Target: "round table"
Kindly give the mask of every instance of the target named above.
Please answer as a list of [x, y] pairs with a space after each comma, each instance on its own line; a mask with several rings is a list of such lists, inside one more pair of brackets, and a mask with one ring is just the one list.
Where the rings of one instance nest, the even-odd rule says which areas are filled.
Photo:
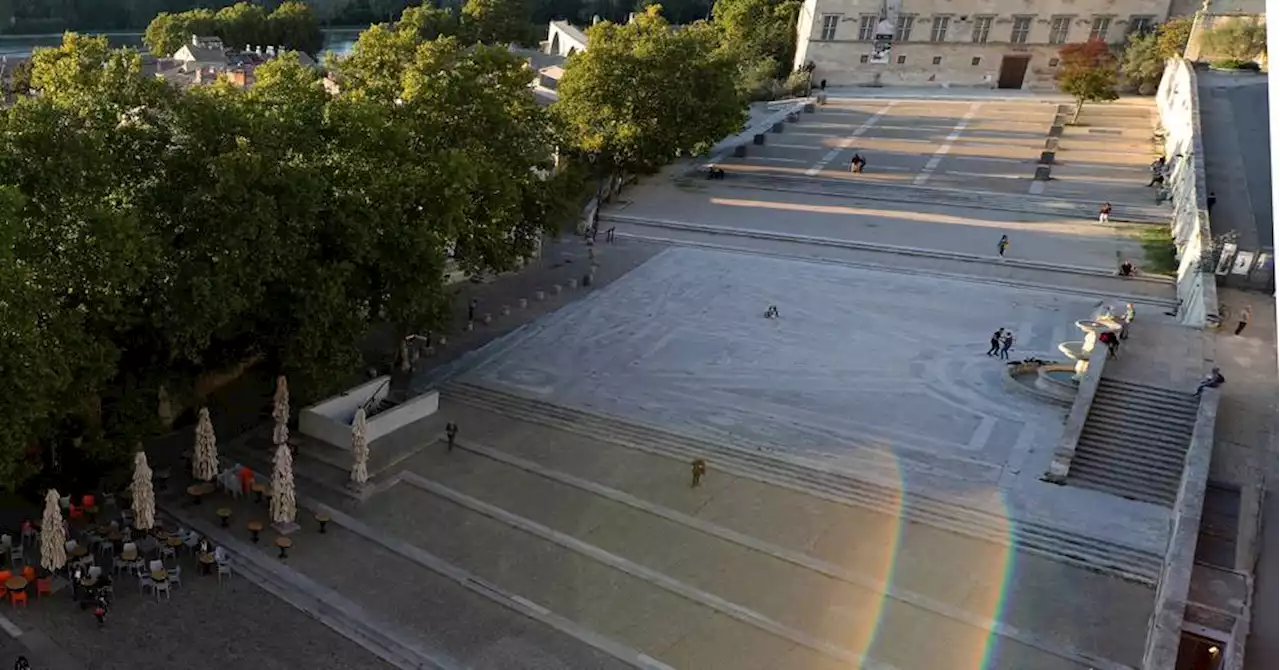
[[75, 558], [81, 558], [85, 557], [88, 553], [88, 547], [83, 545], [77, 545], [71, 552], [71, 556]]
[[225, 528], [229, 527], [229, 520], [232, 515], [232, 509], [225, 507], [216, 510], [216, 514], [220, 519], [221, 523], [221, 527]]
[[212, 567], [217, 561], [213, 553], [200, 553], [197, 558], [200, 569], [202, 574], [210, 574]]
[[326, 524], [331, 521], [330, 515], [324, 512], [315, 513], [315, 519], [319, 525], [319, 532], [323, 534], [326, 532]]
[[251, 488], [255, 495], [255, 501], [261, 503], [264, 495], [268, 488], [264, 483], [254, 483]]
[[170, 536], [165, 542], [167, 545], [175, 550], [175, 552], [184, 545], [182, 538], [175, 536]]
[[283, 560], [287, 558], [287, 550], [292, 547], [293, 544], [291, 539], [286, 537], [281, 536], [276, 539], [275, 544], [280, 549], [279, 558]]
[[80, 585], [85, 588], [93, 588], [98, 582], [98, 578], [94, 577], [86, 577], [80, 580]]
[[192, 498], [193, 504], [200, 504], [202, 497], [213, 493], [216, 489], [213, 484], [205, 482], [191, 485], [187, 488], [187, 492]]
[[246, 528], [250, 531], [252, 542], [257, 543], [259, 540], [259, 534], [265, 525], [259, 521], [249, 521]]
[[10, 591], [24, 591], [28, 584], [27, 578], [16, 574], [5, 581], [5, 588]]

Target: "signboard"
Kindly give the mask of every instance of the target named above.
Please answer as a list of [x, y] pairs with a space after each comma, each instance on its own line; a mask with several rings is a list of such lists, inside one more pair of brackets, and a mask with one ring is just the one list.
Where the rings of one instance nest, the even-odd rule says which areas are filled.
[[886, 20], [878, 23], [876, 27], [872, 47], [872, 52], [869, 58], [869, 62], [875, 64], [888, 64], [890, 60], [892, 44], [895, 30], [893, 23]]
[[1237, 245], [1230, 243], [1224, 243], [1215, 273], [1216, 275], [1221, 276], [1227, 275], [1231, 267], [1231, 262], [1235, 255], [1237, 250]]
[[1248, 251], [1240, 251], [1237, 254], [1231, 270], [1232, 274], [1239, 275], [1247, 275], [1252, 265], [1254, 257], [1254, 252]]

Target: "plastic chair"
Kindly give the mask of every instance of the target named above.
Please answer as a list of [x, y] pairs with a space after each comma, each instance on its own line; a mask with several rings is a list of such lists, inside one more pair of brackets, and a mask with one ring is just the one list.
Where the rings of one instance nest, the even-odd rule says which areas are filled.
[[68, 514], [69, 518], [73, 520], [80, 520], [84, 517], [82, 508], [76, 505], [72, 504], [69, 507]]
[[88, 573], [90, 578], [96, 579], [102, 576], [102, 568], [96, 565], [90, 567]]
[[11, 578], [13, 575], [12, 571], [8, 570], [0, 570], [0, 584], [2, 584]]
[[28, 599], [25, 591], [10, 591], [11, 606], [16, 607], [20, 602], [25, 608], [28, 604]]
[[157, 571], [164, 570], [164, 565], [162, 560], [152, 560], [149, 564], [149, 570], [153, 572]]
[[28, 520], [23, 522], [22, 527], [22, 538], [24, 547], [29, 542], [33, 544], [36, 542], [37, 536], [38, 534], [32, 522]]
[[92, 494], [86, 494], [82, 496], [82, 507], [94, 507], [96, 502], [96, 497]]
[[15, 568], [19, 562], [26, 564], [24, 552], [24, 548], [21, 546], [17, 546], [10, 549], [10, 560]]
[[160, 592], [164, 592], [166, 599], [171, 599], [171, 594], [170, 583], [166, 581], [162, 581], [160, 582], [153, 582], [152, 586], [153, 592], [157, 599], [158, 600]]
[[37, 574], [35, 568], [31, 566], [24, 566], [22, 572], [22, 576], [30, 583], [35, 582]]
[[0, 546], [7, 548], [12, 546], [13, 540], [12, 535], [6, 533], [0, 536]]
[[181, 585], [181, 566], [175, 566], [168, 571], [168, 582], [171, 584], [176, 586]]
[[166, 558], [172, 558], [176, 561], [177, 560], [175, 548], [167, 545], [160, 547], [160, 556], [162, 560]]
[[68, 510], [71, 503], [71, 496], [67, 495], [60, 498], [59, 502], [60, 504], [60, 508], [64, 511]]
[[38, 598], [45, 594], [52, 594], [52, 577], [39, 579], [35, 581], [37, 589], [37, 594]]
[[138, 581], [140, 593], [144, 593], [148, 587], [154, 589], [155, 583], [149, 575], [150, 574], [141, 574]]
[[219, 584], [221, 584], [223, 575], [229, 577], [232, 575], [231, 566], [229, 561], [224, 560], [217, 563], [217, 572]]

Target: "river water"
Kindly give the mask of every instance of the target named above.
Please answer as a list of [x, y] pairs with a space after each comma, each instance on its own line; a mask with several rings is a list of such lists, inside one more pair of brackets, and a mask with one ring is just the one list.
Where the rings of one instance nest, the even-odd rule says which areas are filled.
[[[0, 35], [0, 56], [8, 59], [27, 58], [36, 47], [49, 47], [61, 45], [62, 37], [59, 33], [46, 35]], [[331, 53], [344, 54], [350, 51], [362, 29], [354, 28], [337, 28], [323, 30], [325, 40], [321, 56]], [[118, 33], [99, 33], [106, 36], [114, 47], [132, 47], [142, 51], [142, 32], [120, 32]]]

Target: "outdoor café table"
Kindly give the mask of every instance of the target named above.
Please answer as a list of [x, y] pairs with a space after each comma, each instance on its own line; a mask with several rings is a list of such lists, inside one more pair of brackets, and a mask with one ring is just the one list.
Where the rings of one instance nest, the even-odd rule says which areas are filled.
[[254, 483], [251, 488], [255, 495], [255, 502], [261, 503], [263, 500], [263, 496], [267, 489], [266, 485], [262, 483]]
[[78, 559], [85, 557], [88, 553], [88, 547], [84, 545], [78, 545], [71, 551], [71, 556]]
[[198, 484], [193, 484], [187, 488], [187, 492], [192, 498], [193, 504], [200, 504], [202, 497], [208, 495], [214, 491], [215, 489], [211, 483], [200, 483]]
[[198, 557], [198, 561], [201, 573], [204, 574], [211, 574], [212, 568], [216, 561], [215, 556], [211, 553], [201, 553]]
[[175, 536], [171, 536], [166, 540], [166, 544], [176, 550], [182, 547], [184, 543], [182, 538]]
[[280, 550], [279, 558], [283, 560], [283, 559], [287, 558], [287, 551], [293, 544], [291, 539], [286, 537], [281, 536], [276, 539], [275, 544]]
[[315, 519], [319, 525], [319, 532], [323, 534], [326, 532], [326, 524], [331, 521], [330, 515], [324, 512], [319, 512], [315, 514]]
[[225, 528], [229, 527], [229, 520], [232, 515], [232, 509], [225, 507], [216, 510], [216, 515], [221, 519], [221, 527]]
[[252, 542], [256, 544], [259, 540], [259, 534], [263, 528], [263, 523], [259, 521], [251, 521], [247, 524], [247, 528], [250, 532]]
[[10, 591], [23, 591], [27, 587], [28, 583], [26, 578], [16, 574], [5, 581], [5, 588]]

